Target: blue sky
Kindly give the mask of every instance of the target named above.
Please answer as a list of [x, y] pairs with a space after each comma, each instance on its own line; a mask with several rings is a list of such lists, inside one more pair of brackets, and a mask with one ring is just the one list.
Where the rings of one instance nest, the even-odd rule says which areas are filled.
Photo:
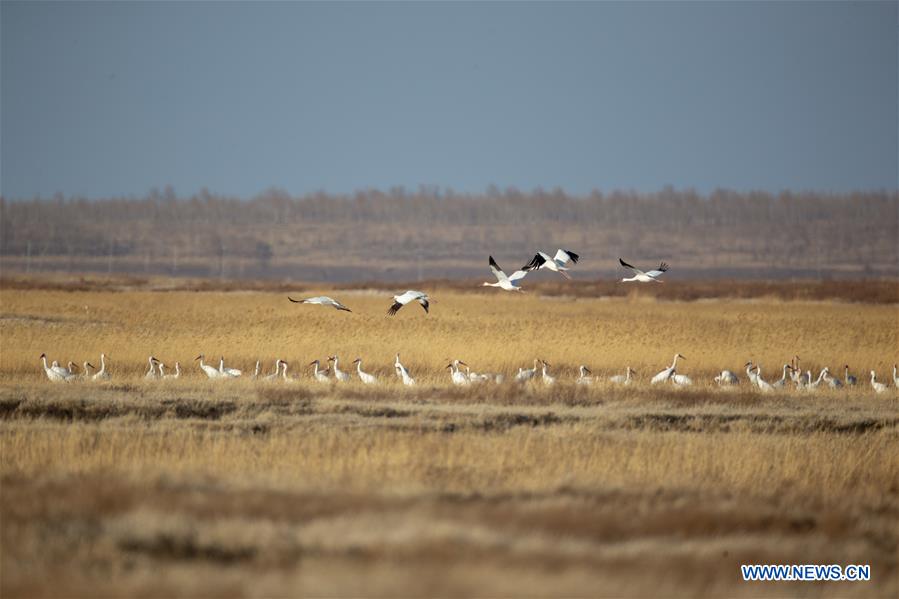
[[2, 82], [0, 96], [0, 190], [7, 199], [61, 193], [94, 197], [144, 194], [152, 187], [173, 186], [180, 195], [203, 189], [247, 197], [274, 186], [295, 193], [432, 185], [479, 193], [491, 184], [522, 189], [561, 187], [573, 193], [617, 189], [656, 190], [665, 185], [697, 188], [842, 190], [896, 188], [899, 159], [897, 2], [377, 3], [179, 3], [5, 2], [0, 3]]

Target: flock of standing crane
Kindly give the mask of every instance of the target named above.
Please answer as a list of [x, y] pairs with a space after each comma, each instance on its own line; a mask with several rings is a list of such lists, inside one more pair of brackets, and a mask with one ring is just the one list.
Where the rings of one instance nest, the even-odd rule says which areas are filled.
[[[744, 365], [749, 385], [763, 392], [772, 392], [792, 385], [798, 388], [813, 391], [824, 385], [833, 389], [856, 385], [858, 380], [850, 374], [846, 364], [844, 380], [834, 377], [826, 366], [815, 379], [810, 370], [801, 371], [798, 356], [783, 366], [781, 378], [771, 383], [762, 378], [761, 365], [748, 362]], [[568, 263], [577, 264], [579, 255], [569, 250], [558, 249], [553, 258], [541, 251], [519, 270], [508, 276], [490, 255], [488, 264], [497, 282], [484, 282], [483, 286], [495, 287], [508, 291], [523, 291], [519, 283], [532, 271], [546, 269], [570, 279]], [[63, 368], [56, 360], [48, 365], [46, 355], [40, 356], [46, 376], [52, 382], [101, 381], [110, 379], [105, 353], [100, 356], [101, 368], [91, 375], [96, 368], [89, 362], [83, 362], [83, 372], [79, 373], [73, 361]], [[503, 383], [506, 377], [501, 373], [474, 373], [465, 362], [457, 359], [447, 364], [451, 382], [459, 387], [486, 382]], [[352, 381], [352, 373], [340, 369], [338, 355], [328, 357], [326, 369], [317, 358], [307, 365], [313, 367], [312, 380], [322, 383]], [[534, 359], [533, 368], [519, 368], [513, 379], [517, 384], [539, 379], [546, 387], [555, 384], [558, 378], [549, 372], [550, 365], [544, 360]], [[671, 365], [650, 378], [651, 385], [670, 383], [676, 386], [689, 386], [694, 383], [689, 376], [677, 372], [678, 360], [687, 360], [679, 352], [674, 357]], [[220, 357], [218, 368], [205, 362], [205, 355], [195, 357], [201, 370], [209, 379], [220, 380], [236, 379], [244, 375], [241, 370], [224, 366], [224, 357]], [[416, 302], [428, 313], [431, 300], [425, 292], [410, 290], [395, 296], [386, 314], [393, 316], [405, 305]], [[619, 263], [633, 272], [633, 277], [621, 278], [621, 282], [661, 283], [660, 277], [669, 269], [664, 261], [657, 269], [642, 271], [619, 258]], [[252, 380], [273, 381], [297, 382], [301, 379], [288, 375], [288, 361], [277, 359], [272, 373], [262, 374], [260, 361], [256, 362]], [[165, 373], [166, 364], [150, 355], [145, 380], [171, 380], [180, 378], [182, 373], [180, 362], [175, 362], [174, 373]], [[327, 306], [341, 311], [352, 312], [346, 305], [328, 296], [319, 296], [298, 300], [288, 296], [289, 302]], [[414, 386], [417, 382], [396, 354], [394, 368], [397, 377], [405, 386]], [[733, 371], [724, 370], [712, 380], [720, 387], [739, 385], [740, 379]], [[574, 382], [579, 385], [590, 385], [599, 380], [586, 365], [580, 365]], [[380, 381], [375, 375], [363, 371], [361, 357], [353, 361], [358, 379], [365, 385], [374, 385]], [[629, 385], [635, 381], [636, 371], [627, 366], [625, 374], [608, 377], [608, 382], [617, 385]], [[870, 374], [871, 387], [879, 394], [887, 391], [887, 384], [876, 381], [876, 373], [872, 370]], [[899, 388], [899, 370], [894, 363], [892, 375], [894, 387]]]

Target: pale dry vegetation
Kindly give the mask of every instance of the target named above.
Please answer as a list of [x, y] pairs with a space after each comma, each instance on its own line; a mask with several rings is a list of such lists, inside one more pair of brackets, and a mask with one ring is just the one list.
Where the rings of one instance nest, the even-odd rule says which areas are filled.
[[[770, 375], [796, 352], [811, 366], [851, 364], [856, 375], [875, 367], [885, 380], [897, 348], [897, 307], [890, 304], [788, 302], [777, 300], [676, 302], [640, 295], [620, 299], [527, 295], [465, 293], [436, 286], [430, 316], [410, 305], [391, 320], [384, 316], [390, 298], [381, 290], [328, 291], [354, 308], [353, 314], [287, 303], [282, 292], [2, 289], [0, 323], [0, 593], [3, 597], [46, 596], [523, 596], [895, 596], [899, 591], [899, 395], [874, 395], [867, 384], [850, 390], [764, 396], [744, 388], [721, 392], [707, 383], [715, 370], [760, 360]], [[450, 387], [443, 367], [450, 356], [465, 359], [477, 370], [512, 371], [539, 355], [567, 382], [581, 362], [605, 376], [632, 364], [644, 379], [665, 365], [676, 350], [688, 356], [683, 369], [700, 383], [691, 389], [561, 385]], [[337, 351], [347, 362], [359, 354], [386, 383], [378, 387], [314, 385], [307, 376], [293, 385], [207, 381], [191, 359], [201, 351], [247, 371], [259, 357], [270, 367], [276, 356], [300, 365]], [[746, 584], [740, 580], [740, 563], [871, 563], [871, 583]], [[109, 356], [114, 379], [108, 383], [50, 384], [36, 359], [43, 350], [61, 362]], [[187, 366], [180, 381], [146, 382], [141, 379], [148, 354]], [[390, 369], [395, 350], [421, 382], [414, 390], [397, 386]]]

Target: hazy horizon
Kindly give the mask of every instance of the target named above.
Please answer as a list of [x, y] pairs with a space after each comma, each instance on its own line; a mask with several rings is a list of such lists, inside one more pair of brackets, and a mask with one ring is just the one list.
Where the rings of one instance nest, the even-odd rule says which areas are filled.
[[561, 189], [574, 196], [617, 190], [655, 192], [670, 186], [706, 194], [715, 189], [836, 192], [899, 189], [897, 4], [893, 2], [678, 3], [96, 3], [2, 2], [0, 192], [7, 200], [41, 197], [138, 197], [170, 185], [181, 198], [205, 188], [219, 195], [248, 198], [275, 187], [297, 197], [320, 191], [342, 195], [360, 190], [429, 187], [481, 195], [490, 188]]

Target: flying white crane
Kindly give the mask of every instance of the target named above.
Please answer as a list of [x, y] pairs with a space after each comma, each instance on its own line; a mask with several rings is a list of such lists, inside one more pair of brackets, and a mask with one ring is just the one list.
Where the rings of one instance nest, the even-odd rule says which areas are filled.
[[338, 301], [326, 296], [319, 296], [298, 300], [292, 298], [288, 296], [289, 300], [294, 303], [313, 304], [333, 307], [337, 310], [342, 311], [352, 312], [350, 309]]
[[489, 265], [493, 274], [497, 279], [497, 283], [484, 282], [482, 286], [498, 287], [508, 291], [523, 291], [516, 282], [524, 278], [528, 273], [524, 270], [515, 271], [512, 275], [507, 276], [505, 272], [499, 267], [492, 256], [489, 256]]
[[784, 364], [781, 379], [777, 380], [772, 384], [773, 388], [780, 389], [785, 387], [787, 382], [788, 372], [792, 370], [792, 366], [788, 364]]
[[313, 378], [318, 382], [323, 383], [329, 383], [330, 381], [329, 375], [330, 369], [320, 370], [320, 361], [316, 359], [308, 365], [314, 366]]
[[538, 367], [540, 360], [536, 359], [534, 361], [534, 367], [531, 369], [527, 369], [519, 368], [519, 370], [515, 377], [515, 382], [525, 382], [531, 380], [536, 375]]
[[628, 366], [626, 369], [626, 375], [616, 375], [609, 378], [609, 381], [614, 384], [618, 384], [629, 385], [632, 380], [632, 374], [636, 374], [636, 371], [632, 370], [632, 368]]
[[887, 385], [876, 381], [876, 374], [874, 370], [870, 371], [871, 379], [871, 385], [875, 391], [875, 392], [879, 394], [885, 392], [887, 389]]
[[542, 380], [545, 386], [549, 386], [555, 384], [557, 378], [548, 374], [548, 370], [549, 364], [543, 360], [541, 360], [542, 366]]
[[579, 374], [575, 382], [580, 385], [592, 385], [594, 381], [594, 377], [592, 375], [592, 371], [588, 367], [584, 365], [579, 365]]
[[415, 381], [409, 372], [403, 364], [401, 364], [399, 355], [397, 352], [394, 366], [397, 374], [402, 380], [403, 384], [407, 386], [415, 386]]
[[333, 362], [333, 368], [335, 379], [340, 382], [349, 382], [351, 379], [351, 375], [347, 372], [339, 370], [339, 357], [335, 355], [328, 358], [329, 363]]
[[237, 369], [231, 368], [226, 368], [224, 365], [224, 359], [221, 355], [220, 360], [219, 371], [223, 378], [236, 378], [242, 376], [242, 371]]
[[428, 314], [429, 308], [429, 298], [427, 294], [421, 291], [409, 290], [400, 295], [393, 296], [394, 302], [388, 310], [387, 314], [390, 316], [396, 315], [397, 311], [410, 302], [417, 301]]
[[623, 259], [619, 258], [620, 264], [624, 267], [633, 270], [634, 276], [627, 278], [623, 278], [620, 282], [641, 282], [645, 283], [650, 282], [656, 282], [661, 283], [659, 277], [667, 271], [669, 267], [665, 262], [662, 262], [658, 268], [656, 269], [645, 272], [623, 261]]
[[770, 392], [774, 391], [774, 386], [763, 379], [761, 375], [761, 366], [759, 363], [756, 367], [756, 384], [762, 392]]
[[198, 361], [201, 368], [209, 379], [219, 379], [223, 377], [219, 370], [212, 366], [205, 363], [205, 355], [201, 354], [194, 361]]
[[148, 359], [149, 368], [144, 378], [148, 380], [154, 380], [160, 378], [160, 373], [157, 372], [156, 367], [159, 363], [159, 360], [152, 356], [151, 355]]
[[737, 376], [734, 372], [724, 369], [726, 370], [722, 370], [720, 374], [714, 377], [713, 381], [720, 386], [731, 385], [735, 385], [739, 383], [739, 380]]
[[58, 366], [58, 364], [55, 360], [52, 365], [48, 366], [46, 356], [43, 352], [40, 357], [45, 373], [49, 380], [56, 382], [69, 382], [74, 380], [74, 376], [63, 368]]
[[546, 269], [556, 272], [568, 279], [572, 277], [566, 272], [570, 269], [566, 266], [569, 261], [573, 264], [577, 263], [579, 259], [579, 255], [569, 250], [558, 249], [553, 259], [547, 254], [539, 250], [529, 263], [522, 267], [522, 271], [526, 271]]
[[459, 386], [466, 386], [471, 384], [471, 381], [468, 376], [459, 369], [459, 365], [463, 365], [467, 366], [467, 364], [460, 360], [455, 359], [445, 367], [451, 369], [451, 379], [453, 384]]
[[373, 384], [377, 384], [378, 380], [376, 376], [369, 373], [364, 372], [362, 369], [362, 358], [358, 358], [353, 361], [357, 368], [357, 374], [363, 383], [369, 385]]
[[671, 366], [660, 372], [654, 376], [651, 380], [651, 384], [657, 384], [666, 381], [670, 378], [676, 373], [676, 367], [678, 359], [687, 359], [679, 353], [675, 355]]
[[100, 370], [92, 376], [92, 380], [109, 380], [110, 376], [106, 368], [106, 363], [105, 354], [101, 353], [100, 357], [101, 365]]

